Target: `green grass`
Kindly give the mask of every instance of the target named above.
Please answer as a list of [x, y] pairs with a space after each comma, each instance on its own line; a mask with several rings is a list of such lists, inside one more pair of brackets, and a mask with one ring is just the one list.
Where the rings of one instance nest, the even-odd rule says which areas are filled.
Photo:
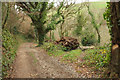
[[61, 50], [58, 50], [54, 51], [49, 51], [48, 54], [52, 56], [52, 55], [55, 56], [60, 56], [64, 54], [65, 52]]
[[91, 3], [90, 7], [94, 9], [94, 8], [103, 9], [101, 8], [106, 8], [107, 4], [104, 2], [91, 2]]
[[40, 46], [47, 51], [50, 56], [59, 56], [64, 54], [65, 52], [61, 50], [61, 46], [60, 45], [56, 45], [52, 43], [45, 42], [44, 45]]
[[62, 60], [67, 60], [73, 62], [75, 62], [82, 52], [80, 49], [75, 49], [77, 50], [74, 50], [67, 52], [66, 53], [62, 58]]
[[60, 46], [62, 45], [56, 45], [52, 43], [43, 43], [45, 44], [41, 47], [44, 49], [45, 49], [50, 56], [62, 56], [62, 59], [63, 61], [68, 60], [72, 62], [77, 60], [77, 59], [80, 55], [80, 54], [83, 52], [79, 49], [68, 51], [67, 52], [62, 50], [64, 49]]

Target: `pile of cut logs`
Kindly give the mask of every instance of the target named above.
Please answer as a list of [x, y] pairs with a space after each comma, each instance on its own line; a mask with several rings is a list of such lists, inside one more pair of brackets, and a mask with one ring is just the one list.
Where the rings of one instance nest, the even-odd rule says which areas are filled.
[[78, 46], [79, 48], [79, 41], [78, 43], [77, 39], [70, 37], [62, 37], [61, 39], [55, 42], [55, 44], [61, 44], [64, 48], [65, 46], [67, 50], [72, 50], [77, 48]]

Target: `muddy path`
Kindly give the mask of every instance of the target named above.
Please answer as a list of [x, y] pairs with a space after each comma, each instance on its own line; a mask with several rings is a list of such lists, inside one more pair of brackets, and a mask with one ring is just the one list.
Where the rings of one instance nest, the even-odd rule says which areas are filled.
[[13, 70], [11, 76], [11, 78], [76, 78], [81, 77], [72, 66], [69, 66], [71, 65], [61, 63], [56, 57], [50, 56], [42, 49], [38, 47], [34, 47], [37, 45], [33, 43], [23, 43], [18, 49], [16, 58], [14, 64]]

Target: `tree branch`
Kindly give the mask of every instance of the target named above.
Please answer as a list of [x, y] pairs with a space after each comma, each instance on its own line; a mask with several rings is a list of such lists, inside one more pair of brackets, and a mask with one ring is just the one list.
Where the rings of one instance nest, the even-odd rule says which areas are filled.
[[37, 8], [38, 2], [35, 2], [35, 8]]
[[35, 6], [31, 3], [33, 2], [29, 2], [29, 3], [34, 10], [35, 8]]
[[29, 11], [30, 13], [31, 11], [31, 10], [29, 6], [26, 4], [28, 3], [22, 2], [24, 5]]
[[21, 8], [29, 13], [32, 12], [21, 2], [17, 3], [19, 2], [16, 2], [17, 5], [21, 7]]

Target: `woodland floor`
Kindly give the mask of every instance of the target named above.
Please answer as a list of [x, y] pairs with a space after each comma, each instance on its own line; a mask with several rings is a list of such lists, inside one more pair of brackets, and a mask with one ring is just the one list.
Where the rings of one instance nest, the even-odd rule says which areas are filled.
[[[45, 52], [47, 51], [45, 51], [39, 47], [34, 47], [38, 44], [30, 43], [23, 43], [23, 45], [22, 43], [18, 49], [16, 58], [12, 69], [13, 69], [10, 77], [13, 78], [85, 78], [89, 77], [90, 78], [94, 77], [94, 78], [99, 76], [94, 75], [94, 72], [90, 71], [90, 68], [84, 67], [84, 66], [82, 67], [78, 67], [77, 70], [75, 66], [72, 66], [75, 64], [70, 64], [68, 63], [66, 64], [60, 61], [60, 58], [52, 56], [50, 56]], [[79, 74], [78, 70], [81, 71]]]

